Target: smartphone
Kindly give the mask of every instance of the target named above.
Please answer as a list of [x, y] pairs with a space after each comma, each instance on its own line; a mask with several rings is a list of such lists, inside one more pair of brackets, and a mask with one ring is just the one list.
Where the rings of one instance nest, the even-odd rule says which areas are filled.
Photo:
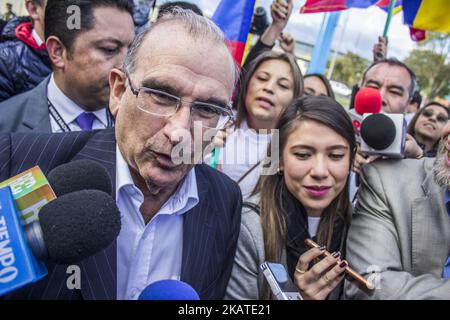
[[285, 268], [282, 264], [269, 262], [264, 262], [260, 267], [270, 287], [273, 294], [277, 300], [303, 300], [299, 292], [287, 292], [286, 289], [294, 287], [294, 286], [285, 269]]
[[[369, 281], [360, 275], [355, 271], [348, 266], [347, 266], [345, 270], [347, 277], [348, 281], [354, 281], [358, 288], [365, 292], [370, 294], [374, 289], [375, 291], [375, 286]], [[313, 241], [314, 240], [309, 239], [305, 239], [305, 243], [308, 247], [313, 248], [318, 248], [321, 246]], [[331, 255], [329, 252], [325, 250], [325, 251], [322, 258]]]

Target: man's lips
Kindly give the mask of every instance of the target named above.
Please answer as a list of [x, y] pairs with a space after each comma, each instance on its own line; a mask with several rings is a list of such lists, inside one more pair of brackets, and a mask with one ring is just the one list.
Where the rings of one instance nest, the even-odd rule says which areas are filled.
[[150, 152], [153, 156], [155, 160], [159, 163], [160, 166], [166, 169], [172, 169], [178, 166], [179, 166], [179, 164], [175, 164], [172, 160], [171, 156], [167, 155], [168, 154], [161, 153], [151, 150]]

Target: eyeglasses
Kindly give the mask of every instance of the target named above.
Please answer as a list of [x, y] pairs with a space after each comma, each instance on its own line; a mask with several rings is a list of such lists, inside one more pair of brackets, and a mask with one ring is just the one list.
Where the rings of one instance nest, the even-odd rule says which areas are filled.
[[[437, 121], [445, 124], [449, 119], [448, 117], [440, 113], [438, 113], [436, 117]], [[430, 118], [436, 114], [433, 111], [429, 110], [424, 110], [422, 114], [424, 117], [429, 118]]]
[[222, 129], [226, 123], [233, 121], [234, 117], [231, 106], [230, 105], [222, 106], [203, 102], [189, 101], [163, 91], [146, 87], [140, 87], [136, 89], [132, 84], [129, 76], [127, 74], [127, 78], [132, 92], [137, 98], [137, 108], [146, 113], [157, 116], [168, 117], [172, 116], [177, 112], [184, 102], [189, 103], [191, 110], [192, 121], [200, 121], [203, 127], [215, 129]]

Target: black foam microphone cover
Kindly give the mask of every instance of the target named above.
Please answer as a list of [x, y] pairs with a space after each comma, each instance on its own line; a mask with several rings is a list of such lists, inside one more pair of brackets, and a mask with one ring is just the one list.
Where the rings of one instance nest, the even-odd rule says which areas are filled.
[[112, 187], [111, 179], [107, 171], [99, 162], [87, 159], [78, 160], [63, 164], [53, 169], [47, 174], [47, 178], [53, 190], [58, 197], [72, 192], [87, 189], [99, 190], [111, 195]]
[[395, 139], [396, 135], [396, 128], [394, 123], [386, 114], [377, 113], [366, 117], [363, 121], [360, 129], [361, 137], [367, 145], [371, 147], [376, 150], [382, 150], [388, 148], [392, 144]]
[[121, 227], [120, 213], [115, 201], [112, 197], [104, 192], [97, 190], [81, 190], [61, 196], [43, 206], [39, 213], [39, 223], [41, 227], [46, 248], [47, 248], [49, 260], [59, 264], [71, 264], [79, 262], [104, 249], [113, 241], [117, 238]]

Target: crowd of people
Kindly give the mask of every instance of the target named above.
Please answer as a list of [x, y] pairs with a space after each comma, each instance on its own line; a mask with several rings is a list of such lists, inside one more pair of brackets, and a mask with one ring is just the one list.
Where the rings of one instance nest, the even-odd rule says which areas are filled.
[[[93, 159], [107, 168], [113, 187], [112, 195], [121, 213], [121, 230], [117, 240], [104, 250], [80, 263], [84, 281], [81, 289], [68, 289], [65, 266], [47, 263], [50, 276], [5, 296], [9, 299], [136, 299], [146, 286], [158, 280], [174, 279], [186, 282], [197, 291], [201, 299], [274, 299], [260, 266], [267, 261], [283, 264], [293, 284], [289, 290], [298, 292], [303, 299], [450, 299], [450, 109], [435, 100], [423, 104], [413, 69], [394, 57], [387, 57], [387, 41], [381, 36], [373, 49], [374, 61], [364, 72], [359, 86], [379, 90], [384, 114], [403, 114], [409, 119], [403, 160], [364, 154], [356, 140], [354, 127], [346, 109], [336, 101], [330, 82], [323, 74], [302, 74], [294, 54], [294, 38], [284, 31], [292, 13], [293, 1], [273, 0], [270, 9], [272, 20], [249, 53], [243, 66], [237, 68], [220, 29], [193, 4], [179, 1], [162, 5], [154, 23], [147, 20], [152, 0], [134, 7], [133, 0], [24, 0], [30, 17], [13, 17], [4, 28], [0, 37], [0, 182], [38, 164], [45, 173], [59, 165], [81, 159]], [[375, 289], [367, 293], [345, 277], [348, 265], [375, 285]], [[68, 29], [66, 11], [73, 4], [80, 8], [81, 28]], [[310, 248], [304, 242], [312, 238], [321, 248]], [[202, 156], [197, 162], [195, 146], [200, 145]], [[272, 50], [278, 40], [281, 50]]]

